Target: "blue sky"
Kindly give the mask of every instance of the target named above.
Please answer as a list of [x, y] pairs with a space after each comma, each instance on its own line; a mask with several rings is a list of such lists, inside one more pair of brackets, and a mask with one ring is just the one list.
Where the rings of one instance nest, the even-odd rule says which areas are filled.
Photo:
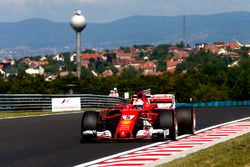
[[44, 18], [55, 21], [61, 22], [65, 22], [69, 21], [74, 11], [78, 9], [82, 10], [83, 13], [87, 19], [88, 22], [97, 23], [103, 22], [107, 22], [134, 15], [148, 15], [155, 16], [153, 15], [168, 16], [182, 15], [185, 13], [186, 15], [195, 14], [199, 14], [204, 15], [224, 12], [239, 11], [250, 11], [250, 0], [0, 0], [0, 21], [10, 22], [23, 20], [30, 18]]

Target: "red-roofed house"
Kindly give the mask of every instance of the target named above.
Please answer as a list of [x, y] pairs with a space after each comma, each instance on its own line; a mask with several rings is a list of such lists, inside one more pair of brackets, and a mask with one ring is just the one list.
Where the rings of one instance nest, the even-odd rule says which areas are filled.
[[117, 50], [116, 52], [115, 50], [116, 55], [116, 59], [113, 60], [112, 63], [115, 67], [119, 68], [120, 67], [125, 66], [129, 64], [132, 64], [136, 62], [136, 60], [133, 56], [132, 53], [127, 53], [121, 50]]
[[177, 51], [179, 52], [175, 52], [174, 55], [173, 60], [176, 61], [181, 61], [181, 62], [185, 59], [189, 57], [190, 53], [189, 55], [189, 52], [183, 51]]
[[143, 71], [144, 74], [149, 74], [156, 73], [157, 66], [156, 65], [153, 61], [146, 61], [146, 62], [142, 60], [138, 60], [133, 64], [129, 64], [132, 66], [136, 69], [142, 71]]
[[179, 63], [180, 64], [182, 63], [179, 61], [175, 61], [169, 60], [171, 61], [167, 61], [167, 72], [173, 73], [176, 71], [176, 67]]
[[35, 63], [41, 66], [48, 65], [50, 63], [46, 60], [42, 61], [32, 61]]
[[119, 50], [114, 53], [116, 53], [116, 57], [122, 59], [126, 59], [134, 56], [133, 55], [133, 54], [129, 52], [129, 53]]
[[142, 51], [139, 49], [135, 48], [131, 48], [130, 51], [131, 52], [133, 56], [139, 56], [140, 55]]
[[113, 75], [113, 72], [109, 69], [107, 70], [105, 70], [102, 74], [103, 77], [108, 77]]
[[226, 48], [233, 49], [233, 50], [239, 47], [239, 43], [237, 42], [231, 42], [233, 43], [229, 43], [224, 45]]
[[180, 51], [182, 49], [179, 48], [175, 45], [174, 45], [168, 48], [168, 50], [169, 53], [172, 53]]
[[142, 67], [143, 67], [143, 73], [145, 74], [149, 74], [157, 72], [156, 71], [156, 64], [152, 61], [148, 61], [144, 63]]
[[102, 53], [82, 53], [80, 56], [81, 60], [85, 60], [94, 59], [102, 58], [104, 54]]
[[86, 67], [84, 68], [88, 68], [89, 60], [91, 59], [95, 59], [95, 60], [99, 58], [102, 59], [104, 54], [105, 53], [82, 53], [80, 56], [81, 62], [81, 66]]
[[210, 52], [218, 54], [218, 53], [220, 50], [221, 49], [217, 46], [213, 45], [206, 45], [204, 48], [205, 51], [210, 51]]

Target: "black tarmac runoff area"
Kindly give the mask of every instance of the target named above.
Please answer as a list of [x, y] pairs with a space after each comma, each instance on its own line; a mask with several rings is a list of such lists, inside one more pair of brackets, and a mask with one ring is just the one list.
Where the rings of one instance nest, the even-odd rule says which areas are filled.
[[[135, 142], [137, 141], [122, 143], [113, 142], [111, 143], [105, 142], [90, 144], [80, 144], [80, 129], [82, 113], [76, 114], [52, 115], [48, 116], [8, 119], [0, 119], [0, 167], [10, 166], [12, 167], [33, 166], [40, 167], [51, 166], [55, 167], [56, 166], [65, 167], [81, 164], [118, 153], [136, 148], [153, 143], [151, 142]], [[247, 117], [250, 117], [250, 107], [238, 107], [222, 108], [216, 107], [218, 108], [197, 108], [197, 129], [202, 129], [211, 126]]]

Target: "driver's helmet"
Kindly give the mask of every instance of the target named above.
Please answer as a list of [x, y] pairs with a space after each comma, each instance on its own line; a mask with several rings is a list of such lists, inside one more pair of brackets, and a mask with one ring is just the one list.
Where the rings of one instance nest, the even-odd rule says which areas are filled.
[[134, 108], [138, 109], [142, 109], [143, 107], [144, 102], [143, 101], [142, 99], [135, 99], [133, 102], [133, 104]]

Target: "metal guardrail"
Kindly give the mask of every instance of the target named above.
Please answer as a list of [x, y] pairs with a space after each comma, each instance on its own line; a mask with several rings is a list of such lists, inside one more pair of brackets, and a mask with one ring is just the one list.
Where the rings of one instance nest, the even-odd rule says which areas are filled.
[[0, 112], [3, 111], [52, 111], [52, 98], [65, 98], [76, 97], [80, 97], [81, 103], [81, 108], [103, 108], [110, 107], [114, 106], [119, 103], [123, 104], [127, 103], [127, 100], [123, 98], [118, 97], [114, 97], [102, 95], [84, 94], [68, 94], [64, 95], [58, 94], [54, 95], [44, 94], [0, 94]]
[[243, 106], [250, 106], [250, 101], [248, 100], [244, 101], [222, 101], [206, 102], [190, 103], [177, 103], [176, 106], [183, 107], [226, 107]]
[[[121, 104], [125, 104], [129, 101], [125, 99], [120, 97], [115, 97], [102, 95], [84, 94], [28, 94], [0, 94], [0, 112], [7, 111], [52, 111], [52, 98], [61, 98], [80, 97], [81, 104], [81, 108], [101, 108], [112, 107], [119, 103]], [[250, 101], [219, 101], [215, 102], [210, 102], [188, 103], [176, 103], [176, 106], [191, 107], [221, 107], [244, 106], [250, 106]]]

